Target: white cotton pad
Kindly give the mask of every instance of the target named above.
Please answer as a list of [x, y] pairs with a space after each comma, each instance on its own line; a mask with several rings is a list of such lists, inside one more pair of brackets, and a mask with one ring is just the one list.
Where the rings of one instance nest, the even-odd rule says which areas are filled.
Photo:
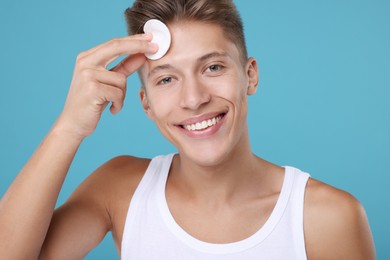
[[152, 33], [153, 37], [152, 42], [157, 44], [158, 46], [158, 50], [156, 53], [150, 54], [145, 54], [145, 55], [148, 59], [155, 60], [162, 58], [167, 52], [170, 46], [171, 42], [171, 35], [168, 28], [165, 24], [160, 21], [156, 19], [150, 19], [152, 20], [148, 20], [144, 25], [144, 29], [143, 27], [145, 33]]

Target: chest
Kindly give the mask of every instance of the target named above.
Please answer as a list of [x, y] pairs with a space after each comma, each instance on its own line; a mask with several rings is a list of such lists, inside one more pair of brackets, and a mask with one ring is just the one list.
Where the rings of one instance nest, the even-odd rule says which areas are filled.
[[278, 194], [264, 198], [253, 199], [232, 204], [227, 203], [218, 205], [201, 205], [184, 200], [179, 196], [171, 196], [167, 194], [167, 204], [170, 213], [176, 224], [191, 236], [201, 241], [217, 244], [231, 243], [243, 240], [251, 236], [261, 229], [270, 216], [274, 208], [278, 198]]

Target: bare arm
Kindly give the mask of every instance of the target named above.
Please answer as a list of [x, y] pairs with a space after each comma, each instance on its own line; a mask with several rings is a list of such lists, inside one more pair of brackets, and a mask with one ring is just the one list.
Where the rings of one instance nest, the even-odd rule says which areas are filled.
[[59, 192], [70, 164], [81, 141], [61, 134], [54, 129], [48, 135], [14, 181], [2, 199], [0, 205], [0, 254], [7, 259], [19, 259], [36, 258], [44, 239]]
[[[77, 60], [72, 82], [64, 109], [51, 130], [11, 185], [0, 202], [0, 255], [5, 259], [37, 259], [39, 254], [52, 218], [57, 198], [71, 163], [77, 150], [83, 139], [94, 131], [103, 111], [108, 104], [112, 101], [111, 112], [116, 114], [122, 108], [126, 90], [126, 78], [141, 66], [146, 60], [142, 53], [156, 51], [156, 46], [150, 44], [151, 35], [138, 35], [112, 40], [80, 54]], [[109, 72], [106, 68], [110, 62], [124, 54], [130, 55], [115, 68]], [[79, 211], [73, 211], [69, 218], [74, 220], [75, 225], [80, 225], [80, 233], [88, 220], [80, 224]], [[82, 213], [87, 214], [94, 211], [86, 210]], [[58, 210], [60, 216], [62, 210]]]
[[318, 259], [331, 260], [342, 259], [365, 260], [375, 260], [375, 247], [365, 211], [361, 204], [351, 195], [343, 191], [334, 188], [315, 180], [310, 179], [305, 197], [305, 239], [308, 259]]
[[109, 192], [107, 192], [110, 186], [110, 176], [115, 175], [115, 169], [112, 162], [108, 162], [93, 173], [79, 186], [62, 206], [55, 210], [52, 220], [43, 245], [39, 259], [54, 259], [58, 260], [65, 259], [81, 259], [102, 240], [108, 231], [112, 228], [108, 204]]
[[129, 156], [121, 156], [113, 159], [104, 164], [100, 167], [92, 174], [77, 188], [64, 205], [55, 210], [53, 218], [41, 252], [40, 259], [54, 259], [56, 260], [81, 259], [88, 254], [90, 250], [100, 243], [108, 231], [111, 231], [119, 253], [127, 211], [126, 211], [132, 196], [149, 163], [148, 159], [141, 159]]

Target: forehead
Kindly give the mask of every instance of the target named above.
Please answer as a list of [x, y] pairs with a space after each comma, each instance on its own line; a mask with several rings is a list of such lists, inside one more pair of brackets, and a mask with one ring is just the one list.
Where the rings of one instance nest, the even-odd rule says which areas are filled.
[[172, 35], [172, 44], [170, 49], [173, 52], [179, 52], [183, 50], [187, 50], [191, 49], [195, 51], [202, 47], [205, 47], [210, 49], [218, 47], [221, 48], [225, 48], [232, 43], [225, 35], [222, 27], [216, 24], [196, 21], [183, 21], [174, 23], [168, 25], [170, 31]]
[[158, 60], [153, 61], [148, 59], [140, 71], [141, 79], [145, 80], [151, 70], [155, 67], [167, 64], [175, 67], [179, 67], [185, 64], [188, 66], [194, 62], [199, 61], [199, 58], [211, 53], [227, 53], [234, 59], [239, 60], [239, 52], [235, 44], [228, 39], [219, 25], [202, 22], [186, 21], [182, 21], [169, 24], [168, 25], [172, 38], [170, 49], [164, 57]]

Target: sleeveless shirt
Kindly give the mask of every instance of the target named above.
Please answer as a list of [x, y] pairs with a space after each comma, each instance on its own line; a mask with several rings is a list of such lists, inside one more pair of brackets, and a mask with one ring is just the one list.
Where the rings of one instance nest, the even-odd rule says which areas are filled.
[[286, 166], [282, 188], [273, 211], [265, 223], [257, 232], [245, 239], [237, 242], [222, 244], [215, 244], [202, 241], [195, 238], [189, 234], [176, 223], [169, 210], [165, 195], [165, 187], [170, 167], [174, 154], [159, 156], [152, 159], [131, 200], [126, 219], [122, 241], [121, 260], [188, 260], [199, 259], [222, 260], [264, 259], [268, 260], [307, 259], [305, 248], [303, 225], [303, 210], [305, 189], [309, 174], [292, 167]]

